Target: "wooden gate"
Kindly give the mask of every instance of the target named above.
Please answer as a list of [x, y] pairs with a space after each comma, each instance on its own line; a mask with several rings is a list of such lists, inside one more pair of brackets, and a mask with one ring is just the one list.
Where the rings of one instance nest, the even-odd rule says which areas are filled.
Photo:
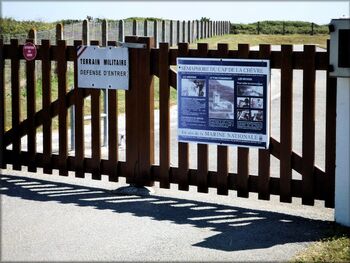
[[[101, 154], [100, 89], [78, 89], [77, 84], [76, 46], [82, 45], [82, 41], [75, 41], [73, 46], [67, 46], [65, 40], [59, 40], [56, 45], [50, 45], [49, 40], [44, 40], [37, 46], [38, 54], [35, 60], [41, 62], [29, 61], [25, 62], [22, 53], [23, 46], [18, 44], [18, 40], [11, 40], [11, 44], [5, 44], [0, 40], [0, 163], [3, 169], [10, 163], [14, 170], [21, 170], [23, 166], [27, 166], [29, 171], [36, 172], [38, 168], [43, 168], [44, 173], [52, 173], [53, 169], [58, 169], [60, 175], [67, 176], [69, 171], [75, 172], [75, 176], [83, 178], [86, 173], [91, 173], [93, 179], [100, 180], [103, 175], [108, 175], [110, 181], [118, 182], [118, 177], [126, 177], [129, 183], [152, 186], [157, 180], [162, 188], [169, 188], [171, 183], [177, 184], [180, 190], [189, 190], [189, 186], [197, 186], [198, 191], [206, 193], [209, 188], [216, 188], [219, 195], [228, 195], [230, 190], [236, 190], [239, 197], [248, 197], [250, 191], [258, 193], [259, 199], [269, 200], [271, 195], [280, 195], [280, 202], [291, 202], [293, 197], [302, 197], [302, 204], [313, 205], [315, 200], [325, 200], [325, 207], [334, 207], [336, 79], [328, 77], [329, 52], [316, 52], [315, 46], [309, 45], [304, 46], [304, 51], [293, 51], [292, 45], [282, 45], [281, 51], [271, 51], [271, 45], [259, 45], [259, 51], [252, 51], [247, 44], [238, 45], [238, 50], [229, 50], [227, 44], [218, 44], [216, 50], [210, 50], [207, 44], [198, 44], [197, 49], [189, 49], [188, 43], [179, 43], [178, 48], [170, 49], [168, 43], [161, 43], [158, 49], [154, 48], [153, 38], [145, 37], [127, 37], [125, 42], [145, 43], [147, 47], [143, 49], [130, 49], [130, 90], [125, 92], [126, 136], [126, 157], [124, 162], [118, 159], [118, 93], [114, 90], [108, 90], [108, 148], [107, 158], [102, 158]], [[251, 149], [238, 147], [236, 160], [229, 159], [229, 146], [217, 146], [217, 171], [208, 169], [209, 152], [207, 144], [197, 144], [197, 169], [190, 169], [189, 143], [178, 143], [178, 166], [170, 165], [170, 90], [176, 87], [176, 72], [172, 67], [176, 65], [176, 57], [190, 57], [271, 59], [271, 69], [280, 69], [280, 134], [279, 139], [271, 137], [269, 150], [258, 150], [258, 174], [250, 174], [249, 157]], [[325, 113], [325, 146], [324, 153], [325, 165], [323, 170], [315, 165], [315, 111], [316, 71], [327, 72]], [[303, 70], [302, 91], [302, 152], [298, 153], [292, 148], [293, 128], [293, 70]], [[154, 76], [159, 77], [159, 165], [154, 163]], [[68, 148], [68, 111], [74, 105], [75, 149], [73, 155]], [[84, 130], [84, 106], [89, 96], [91, 103], [91, 134], [87, 137]], [[67, 74], [69, 65], [73, 63], [74, 73], [74, 89], [68, 90]], [[279, 177], [271, 176], [271, 161], [272, 155], [279, 160]], [[58, 134], [58, 152], [52, 151], [54, 134]], [[91, 141], [91, 156], [86, 156], [85, 141]], [[53, 79], [57, 76], [57, 98], [53, 98]], [[229, 171], [229, 163], [237, 161], [237, 172]], [[38, 106], [36, 95], [39, 88], [42, 92], [41, 101]], [[25, 64], [25, 76], [20, 75], [20, 63]], [[42, 137], [42, 151], [37, 150], [40, 143], [37, 138], [39, 133]], [[292, 177], [293, 170], [302, 175], [300, 180]], [[27, 150], [22, 149], [24, 136], [27, 138]], [[54, 130], [53, 121], [58, 117], [58, 128]], [[36, 78], [37, 70], [41, 71], [39, 83]], [[23, 78], [25, 82], [25, 89], [20, 88]], [[90, 45], [98, 45], [98, 41], [91, 41]], [[22, 117], [24, 107], [27, 115]], [[114, 41], [107, 45], [116, 45]]]

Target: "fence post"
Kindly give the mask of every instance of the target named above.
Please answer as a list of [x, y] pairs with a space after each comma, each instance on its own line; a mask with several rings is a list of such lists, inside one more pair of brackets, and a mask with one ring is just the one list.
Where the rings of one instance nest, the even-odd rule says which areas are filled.
[[124, 37], [125, 39], [124, 32], [124, 22], [123, 20], [119, 20], [119, 32], [118, 32], [119, 34], [118, 39], [120, 42], [124, 42]]
[[190, 20], [186, 23], [188, 23], [187, 26], [188, 30], [187, 34], [188, 38], [188, 42], [191, 43], [192, 42], [191, 33], [191, 21]]
[[186, 22], [184, 21], [182, 21], [182, 42], [186, 42]]
[[332, 65], [333, 70], [330, 71], [330, 77], [336, 78], [336, 125], [335, 129], [336, 131], [335, 174], [335, 210], [334, 214], [336, 222], [345, 226], [350, 227], [350, 120], [349, 116], [350, 106], [350, 62], [349, 57], [350, 51], [349, 40], [350, 18], [346, 19], [332, 19], [329, 26], [330, 32], [330, 51], [329, 64]]
[[283, 20], [282, 25], [282, 34], [285, 35], [285, 23]]
[[314, 24], [312, 21], [311, 26], [311, 35], [314, 35]]
[[130, 71], [130, 88], [126, 92], [126, 157], [127, 183], [134, 184], [138, 186], [153, 186], [154, 183], [151, 179], [151, 167], [154, 157], [154, 96], [153, 77], [150, 66], [151, 64], [151, 49], [154, 45], [154, 39], [149, 37], [126, 37], [127, 42], [145, 43], [147, 47], [142, 49], [129, 49]]
[[201, 20], [200, 23], [200, 29], [201, 27], [200, 32], [200, 38], [203, 39], [204, 37], [204, 21]]
[[170, 46], [173, 46], [174, 44], [174, 29], [173, 20], [170, 20], [170, 30], [169, 35], [170, 33], [170, 38], [169, 43], [170, 41]]
[[212, 21], [209, 21], [208, 23], [208, 27], [209, 37], [212, 37]]
[[89, 39], [89, 24], [88, 20], [85, 19], [83, 22], [83, 30], [82, 35], [83, 45], [88, 45], [90, 40]]
[[154, 29], [153, 31], [154, 35], [153, 33], [154, 37], [153, 35], [155, 46], [156, 47], [158, 47], [158, 42], [159, 44], [158, 37], [158, 22], [156, 19], [154, 22]]
[[133, 21], [132, 27], [133, 26], [132, 30], [132, 34], [135, 36], [137, 36], [138, 31], [138, 27], [137, 22], [138, 21], [134, 20]]
[[[28, 127], [27, 141], [28, 163], [28, 172], [35, 172], [37, 171], [35, 163], [35, 159], [37, 147], [36, 144], [37, 143], [36, 136], [35, 122], [34, 122], [36, 98], [36, 83], [35, 64], [35, 60], [25, 62], [26, 76], [26, 92], [27, 94], [26, 99]], [[28, 33], [28, 38], [25, 42], [30, 42], [36, 45], [36, 30], [32, 28]]]
[[176, 22], [177, 31], [176, 38], [176, 44], [180, 42], [180, 22], [178, 19]]
[[144, 20], [144, 36], [148, 36], [148, 21], [147, 20], [148, 19]]
[[162, 20], [162, 42], [166, 42], [166, 27], [165, 20]]
[[260, 32], [260, 22], [257, 22], [257, 33], [259, 36]]

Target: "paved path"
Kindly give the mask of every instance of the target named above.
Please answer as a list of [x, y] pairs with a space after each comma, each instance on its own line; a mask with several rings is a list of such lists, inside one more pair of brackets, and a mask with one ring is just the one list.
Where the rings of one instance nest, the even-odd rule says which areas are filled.
[[[1, 177], [1, 260], [30, 261], [168, 261], [245, 261], [249, 260], [260, 261], [283, 261], [288, 260], [312, 242], [322, 237], [333, 219], [333, 209], [322, 208], [322, 202], [316, 202], [316, 206], [312, 207], [301, 206], [298, 199], [295, 204], [281, 204], [275, 196], [271, 201], [259, 201], [254, 193], [249, 199], [237, 198], [233, 191], [229, 196], [217, 196], [214, 190], [207, 194], [196, 193], [196, 188], [191, 188], [189, 192], [178, 191], [174, 185], [169, 191], [155, 187], [155, 194], [145, 197], [112, 195], [109, 190], [115, 189], [116, 184], [107, 182], [106, 176], [101, 182], [74, 178], [72, 174], [67, 178], [56, 175], [31, 174], [27, 172], [15, 172], [11, 170], [3, 170]], [[117, 185], [125, 185], [122, 181]]]

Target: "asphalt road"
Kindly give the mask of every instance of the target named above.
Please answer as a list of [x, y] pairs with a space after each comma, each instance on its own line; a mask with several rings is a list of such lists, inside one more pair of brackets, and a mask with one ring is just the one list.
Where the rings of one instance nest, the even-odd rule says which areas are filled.
[[[235, 192], [230, 192], [228, 196], [218, 196], [214, 190], [207, 194], [198, 194], [194, 186], [189, 192], [178, 191], [175, 185], [169, 190], [164, 190], [154, 187], [155, 193], [149, 196], [119, 196], [112, 194], [110, 190], [117, 188], [117, 184], [108, 182], [105, 176], [102, 181], [91, 181], [88, 174], [86, 180], [75, 178], [73, 173], [67, 178], [56, 175], [32, 174], [25, 171], [17, 172], [3, 169], [1, 177], [1, 261], [8, 261], [271, 261], [286, 261], [305, 248], [312, 242], [318, 240], [324, 236], [333, 219], [333, 209], [322, 208], [322, 202], [317, 202], [314, 207], [302, 206], [300, 200], [294, 198], [294, 204], [283, 204], [278, 202], [278, 197], [272, 197], [271, 201], [261, 201], [252, 193], [249, 199], [237, 198]], [[121, 177], [119, 186], [124, 185]]]

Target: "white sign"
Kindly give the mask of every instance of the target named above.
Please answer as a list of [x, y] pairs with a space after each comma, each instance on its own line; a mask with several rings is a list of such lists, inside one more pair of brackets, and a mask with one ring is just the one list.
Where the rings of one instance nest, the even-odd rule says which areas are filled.
[[79, 46], [77, 50], [78, 88], [118, 89], [128, 90], [129, 86], [129, 65], [128, 48], [108, 46], [109, 47], [87, 46]]

